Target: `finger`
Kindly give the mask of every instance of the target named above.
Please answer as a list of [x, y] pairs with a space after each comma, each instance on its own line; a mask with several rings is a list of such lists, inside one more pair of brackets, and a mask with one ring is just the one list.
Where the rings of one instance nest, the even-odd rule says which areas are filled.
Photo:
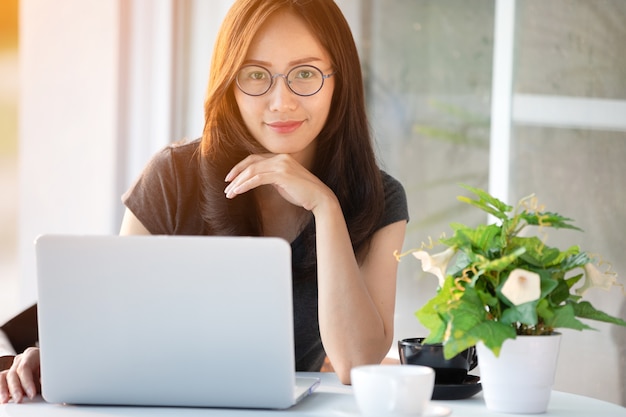
[[16, 366], [16, 372], [21, 382], [22, 388], [29, 398], [34, 398], [38, 391], [39, 371], [40, 362], [38, 349], [30, 348], [25, 351], [23, 356]]
[[230, 199], [234, 198], [237, 195], [242, 194], [261, 185], [268, 184], [269, 182], [266, 174], [256, 174], [251, 177], [244, 180], [238, 177], [238, 181], [230, 184], [225, 190], [226, 197]]
[[7, 388], [9, 396], [13, 398], [13, 401], [17, 403], [21, 402], [24, 394], [16, 371], [18, 366], [23, 361], [24, 354], [20, 354], [15, 357], [12, 365], [5, 375]]
[[224, 192], [228, 198], [233, 198], [236, 194], [241, 194], [263, 184], [263, 183], [260, 179], [259, 175], [271, 172], [275, 168], [274, 159], [268, 158], [265, 156], [260, 156], [256, 155], [247, 158], [231, 170], [232, 175], [230, 178], [231, 181], [225, 189]]
[[29, 366], [18, 367], [17, 373], [21, 387], [22, 392], [26, 394], [28, 398], [33, 399], [37, 392], [37, 386], [35, 380], [35, 371]]
[[287, 155], [276, 155], [271, 157], [264, 157], [251, 159], [247, 162], [252, 162], [234, 177], [231, 182], [224, 190], [227, 198], [234, 198], [236, 195], [244, 193], [262, 185], [266, 185], [270, 184], [277, 185], [279, 181], [285, 181], [288, 174], [293, 168], [292, 166], [293, 162]]
[[39, 353], [37, 349], [28, 348], [23, 354], [16, 356], [13, 364], [6, 374], [6, 383], [8, 391], [14, 402], [19, 403], [22, 401], [25, 395], [29, 398], [34, 398], [38, 391], [35, 379], [38, 375], [39, 371]]
[[16, 371], [11, 368], [6, 375], [6, 381], [8, 388], [9, 394], [12, 398], [15, 403], [19, 403], [22, 402], [24, 396], [24, 392], [20, 381]]
[[8, 371], [3, 371], [1, 372], [0, 373], [0, 404], [3, 404], [8, 402], [10, 398], [7, 382], [7, 375]]
[[272, 156], [271, 154], [257, 154], [255, 155], [251, 155], [245, 158], [234, 166], [229, 172], [225, 178], [225, 182], [230, 182], [243, 172], [247, 167], [251, 165], [260, 160], [265, 159]]

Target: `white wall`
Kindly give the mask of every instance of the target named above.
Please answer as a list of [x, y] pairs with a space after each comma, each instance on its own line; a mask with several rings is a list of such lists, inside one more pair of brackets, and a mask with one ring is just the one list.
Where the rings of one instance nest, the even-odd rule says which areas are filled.
[[118, 87], [120, 6], [118, 1], [82, 0], [20, 0], [20, 22], [19, 175], [19, 243], [21, 275], [21, 304], [25, 305], [36, 299], [34, 241], [41, 233], [113, 233], [117, 226], [113, 224], [116, 207], [119, 203], [116, 187], [116, 147], [118, 135]]
[[[202, 0], [179, 1], [171, 0], [22, 0], [20, 4], [20, 174], [19, 242], [20, 260], [20, 304], [25, 307], [36, 299], [34, 239], [42, 233], [111, 234], [118, 233], [123, 207], [120, 198], [154, 153], [164, 145], [189, 133], [199, 135], [202, 130], [202, 94], [195, 98], [198, 110], [192, 113], [195, 126], [192, 132], [186, 132], [175, 121], [182, 118], [180, 109], [176, 115], [174, 90], [180, 80], [205, 87], [208, 74], [208, 62], [213, 41], [193, 58], [202, 64], [193, 66], [195, 71], [205, 64], [201, 82], [197, 73], [190, 81], [188, 73], [177, 73], [178, 83], [174, 81], [175, 72], [181, 64], [175, 48], [175, 31], [186, 29], [176, 19], [177, 7]], [[215, 21], [206, 26], [215, 33], [224, 13], [216, 13]], [[189, 109], [190, 105], [186, 103], [180, 108]], [[195, 8], [207, 6], [201, 2]]]

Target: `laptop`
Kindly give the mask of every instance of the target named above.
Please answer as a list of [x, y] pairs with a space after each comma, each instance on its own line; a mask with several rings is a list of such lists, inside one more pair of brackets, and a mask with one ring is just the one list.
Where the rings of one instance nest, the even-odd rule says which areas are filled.
[[161, 236], [95, 236], [43, 235], [36, 240], [39, 340], [41, 351], [42, 396], [47, 402], [77, 404], [283, 409], [288, 408], [313, 391], [319, 384], [319, 378], [296, 377], [294, 351], [291, 261], [291, 248], [287, 242], [278, 238], [251, 237]]

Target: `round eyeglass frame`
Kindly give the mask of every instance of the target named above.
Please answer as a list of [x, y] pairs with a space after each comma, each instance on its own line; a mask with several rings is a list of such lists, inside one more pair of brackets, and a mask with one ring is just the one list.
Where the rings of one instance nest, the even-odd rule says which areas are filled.
[[[247, 65], [240, 68], [235, 79], [238, 89], [245, 94], [250, 96], [257, 97], [266, 94], [273, 86], [277, 77], [283, 78], [289, 90], [296, 95], [303, 97], [307, 97], [315, 95], [323, 88], [325, 80], [336, 74], [336, 70], [328, 74], [324, 74], [322, 70], [315, 66], [311, 65], [299, 65], [292, 68], [285, 74], [277, 73], [272, 75], [272, 73], [266, 68], [260, 65]], [[311, 68], [319, 72], [321, 76], [321, 84], [317, 90], [308, 94], [302, 94], [295, 91], [291, 86], [288, 78], [291, 73], [296, 70], [303, 67], [306, 68]], [[270, 75], [270, 83], [266, 90], [257, 94], [252, 94], [244, 90], [239, 83], [239, 75], [243, 69], [249, 67], [257, 67], [262, 69]]]

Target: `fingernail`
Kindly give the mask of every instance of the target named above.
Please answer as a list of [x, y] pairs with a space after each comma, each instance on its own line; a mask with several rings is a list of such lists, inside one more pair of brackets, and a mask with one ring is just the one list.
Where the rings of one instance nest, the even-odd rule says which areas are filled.
[[28, 398], [33, 399], [35, 395], [36, 394], [32, 391], [33, 390], [29, 388], [29, 389], [26, 390], [26, 395], [27, 393]]
[[232, 180], [231, 176], [232, 178], [232, 174], [230, 171], [225, 178], [225, 182], [229, 182]]

